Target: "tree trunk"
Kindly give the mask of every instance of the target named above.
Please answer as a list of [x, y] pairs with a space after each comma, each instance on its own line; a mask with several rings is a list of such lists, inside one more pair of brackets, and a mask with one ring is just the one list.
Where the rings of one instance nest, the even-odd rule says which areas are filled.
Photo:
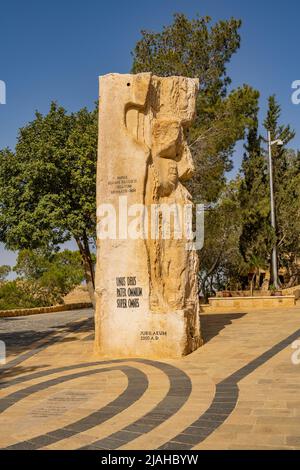
[[95, 308], [95, 292], [94, 269], [91, 255], [87, 237], [84, 233], [82, 239], [77, 238], [75, 239], [79, 249], [82, 259], [83, 266], [84, 270], [86, 283], [90, 298], [94, 308]]
[[253, 296], [253, 292], [254, 284], [255, 275], [254, 273], [252, 279], [251, 277], [250, 288], [250, 295]]
[[255, 290], [260, 290], [260, 285], [259, 287], [260, 279], [260, 273], [259, 269], [256, 269], [255, 278]]

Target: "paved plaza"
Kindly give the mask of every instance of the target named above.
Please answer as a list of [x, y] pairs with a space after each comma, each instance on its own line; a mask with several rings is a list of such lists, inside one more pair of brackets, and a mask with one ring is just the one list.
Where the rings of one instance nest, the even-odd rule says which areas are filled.
[[89, 310], [0, 319], [0, 339], [7, 343], [7, 364], [0, 367], [0, 449], [148, 449], [300, 449], [300, 366], [292, 363], [292, 344], [300, 338], [300, 307], [282, 310], [202, 315], [201, 322], [205, 345], [194, 353], [180, 360], [162, 361], [133, 358], [125, 360], [100, 358], [93, 356], [93, 312]]

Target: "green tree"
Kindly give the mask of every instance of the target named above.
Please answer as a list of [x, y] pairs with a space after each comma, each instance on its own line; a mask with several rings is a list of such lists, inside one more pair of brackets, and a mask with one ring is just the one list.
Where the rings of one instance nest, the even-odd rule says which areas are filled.
[[48, 269], [51, 263], [50, 260], [50, 254], [46, 254], [42, 249], [29, 250], [31, 249], [24, 249], [19, 251], [17, 259], [16, 264], [13, 269], [17, 273], [18, 277], [28, 280], [39, 280]]
[[38, 295], [33, 295], [28, 288], [28, 285], [22, 284], [15, 280], [14, 281], [4, 282], [0, 287], [0, 310], [8, 310], [22, 308], [31, 308], [43, 306], [49, 305], [41, 301]]
[[273, 145], [272, 148], [272, 155], [274, 178], [274, 190], [278, 208], [280, 204], [280, 194], [285, 184], [285, 178], [288, 167], [288, 159], [287, 146], [294, 137], [295, 133], [290, 127], [289, 125], [280, 125], [279, 121], [281, 114], [281, 106], [277, 103], [275, 95], [269, 96], [268, 105], [268, 109], [266, 118], [263, 123], [266, 131], [270, 131], [272, 141], [279, 140], [283, 142], [283, 146]]
[[258, 123], [249, 130], [245, 147], [245, 151], [241, 169], [241, 182], [239, 190], [239, 198], [243, 221], [243, 226], [240, 238], [240, 249], [244, 259], [249, 265], [250, 270], [257, 270], [258, 264], [260, 268], [268, 268], [270, 263], [270, 255], [274, 239], [274, 235], [270, 223], [269, 183], [266, 159], [262, 147], [262, 139], [258, 134]]
[[92, 301], [94, 298], [94, 270], [91, 246], [95, 241], [96, 209], [95, 205], [97, 142], [97, 110], [90, 112], [87, 109], [68, 115], [64, 109], [52, 102], [49, 113], [44, 116], [37, 112], [34, 120], [20, 130], [15, 153], [7, 149], [0, 151], [0, 240], [4, 241], [7, 248], [15, 250], [29, 249], [56, 250], [60, 244], [72, 238], [76, 240], [82, 259], [87, 284]]
[[81, 256], [78, 251], [64, 250], [60, 252], [48, 253], [41, 250], [32, 250], [26, 249], [19, 252], [16, 265], [14, 270], [20, 278], [29, 281], [38, 281], [40, 286], [48, 290], [55, 289], [63, 296], [67, 294], [73, 288], [83, 282], [84, 278], [84, 273]]
[[214, 295], [217, 291], [229, 288], [235, 290], [244, 287], [243, 283], [243, 279], [247, 274], [247, 265], [241, 255], [239, 248], [239, 239], [242, 227], [242, 221], [238, 196], [240, 180], [238, 179], [229, 183], [220, 196], [218, 202], [205, 212], [205, 238], [204, 247], [201, 253], [200, 260], [200, 282], [202, 294], [206, 300], [210, 295]]
[[80, 253], [67, 250], [56, 253], [51, 257], [49, 267], [39, 279], [40, 285], [46, 288], [51, 289], [52, 286], [60, 291], [61, 295], [63, 296], [70, 292], [75, 287], [82, 283], [84, 279], [84, 271], [82, 265], [82, 259]]
[[[275, 95], [271, 95], [268, 101], [268, 110], [264, 125], [265, 129], [270, 132], [271, 137], [271, 141], [280, 140], [284, 143], [280, 146], [276, 145], [272, 146], [273, 177], [274, 185], [275, 214], [276, 224], [276, 230], [274, 234], [274, 242], [277, 246], [279, 266], [283, 266], [283, 262], [288, 254], [286, 251], [290, 239], [291, 233], [289, 229], [286, 225], [286, 220], [291, 221], [289, 217], [291, 213], [295, 216], [295, 208], [297, 212], [299, 204], [299, 198], [290, 197], [296, 192], [291, 190], [291, 185], [297, 177], [299, 173], [299, 162], [294, 169], [291, 165], [290, 154], [287, 146], [294, 137], [296, 133], [287, 125], [278, 124], [281, 114], [281, 106], [277, 103]], [[293, 250], [294, 254], [298, 252], [299, 246], [294, 245], [291, 249]]]
[[284, 153], [286, 167], [281, 186], [277, 186], [277, 190], [275, 194], [276, 208], [277, 247], [279, 266], [285, 270], [284, 282], [287, 287], [300, 284], [300, 153], [287, 149]]
[[289, 273], [289, 278], [297, 279], [299, 275], [299, 270], [297, 262], [300, 247], [298, 234], [300, 229], [299, 218], [299, 195], [300, 163], [298, 154], [289, 150], [287, 146], [294, 137], [294, 133], [289, 126], [279, 125], [281, 111], [274, 95], [269, 98], [267, 115], [264, 124], [266, 131], [270, 131], [272, 141], [283, 140], [283, 146], [272, 145], [274, 192], [276, 211], [276, 234], [271, 226], [270, 207], [269, 173], [267, 153], [267, 140], [258, 134], [258, 122], [249, 130], [241, 172], [242, 181], [240, 186], [239, 197], [243, 220], [243, 227], [240, 239], [240, 247], [242, 255], [252, 271], [257, 271], [259, 267], [271, 271], [271, 256], [272, 248], [276, 242], [278, 253], [279, 267], [285, 267]]
[[4, 281], [11, 271], [11, 267], [7, 265], [1, 265], [0, 268], [0, 281]]
[[228, 93], [228, 87], [232, 80], [227, 76], [226, 67], [232, 56], [238, 49], [240, 45], [239, 29], [242, 21], [232, 18], [227, 21], [220, 21], [212, 25], [209, 17], [200, 17], [190, 20], [183, 14], [175, 14], [173, 23], [163, 28], [162, 32], [141, 31], [142, 37], [137, 43], [134, 50], [132, 72], [152, 72], [160, 76], [182, 75], [190, 77], [200, 77], [200, 89], [197, 104], [197, 118], [189, 133], [189, 140], [196, 165], [196, 171], [193, 179], [189, 184], [189, 188], [197, 201], [208, 202], [216, 201], [226, 182], [224, 173], [232, 168], [232, 155], [236, 141], [244, 138], [245, 129], [252, 124], [257, 111], [258, 92], [246, 85]]

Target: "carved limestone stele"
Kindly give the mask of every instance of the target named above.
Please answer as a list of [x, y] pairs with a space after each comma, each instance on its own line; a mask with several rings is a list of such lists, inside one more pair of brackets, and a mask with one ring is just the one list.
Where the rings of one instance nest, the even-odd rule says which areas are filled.
[[[198, 80], [184, 77], [157, 77], [147, 72], [135, 75], [109, 74], [100, 78], [99, 125], [99, 147], [97, 175], [97, 217], [98, 226], [96, 282], [95, 353], [109, 357], [153, 357], [160, 358], [179, 357], [191, 353], [202, 344], [200, 332], [198, 291], [197, 284], [198, 259], [195, 251], [187, 250], [187, 238], [182, 230], [183, 236], [177, 236], [174, 219], [165, 220], [160, 213], [161, 206], [183, 208], [187, 205], [192, 208], [191, 197], [183, 183], [193, 175], [193, 161], [185, 138], [186, 130], [194, 119]], [[115, 219], [111, 210], [105, 208], [111, 205], [117, 217], [110, 236], [99, 236], [99, 231]], [[140, 209], [140, 236], [132, 236], [132, 224], [138, 225], [136, 215]], [[156, 221], [154, 229], [151, 217], [154, 212]], [[163, 235], [167, 231], [171, 236]]]

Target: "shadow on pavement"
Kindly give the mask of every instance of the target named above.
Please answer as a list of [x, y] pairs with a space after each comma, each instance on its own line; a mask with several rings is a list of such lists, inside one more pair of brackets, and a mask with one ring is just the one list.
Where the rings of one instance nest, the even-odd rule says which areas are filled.
[[202, 335], [205, 344], [206, 343], [219, 334], [221, 330], [222, 330], [227, 326], [233, 323], [233, 321], [241, 319], [246, 313], [228, 313], [224, 314], [201, 314], [200, 316]]

